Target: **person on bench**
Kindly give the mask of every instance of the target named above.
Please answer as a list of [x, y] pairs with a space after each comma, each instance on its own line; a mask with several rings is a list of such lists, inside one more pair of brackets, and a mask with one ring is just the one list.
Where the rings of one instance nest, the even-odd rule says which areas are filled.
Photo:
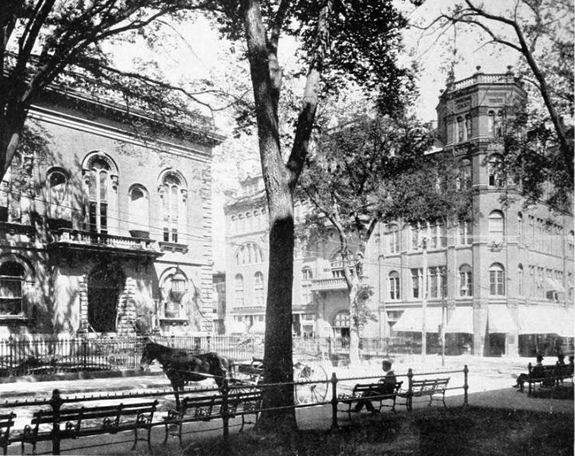
[[[531, 371], [531, 378], [543, 378], [545, 374], [543, 367], [542, 369], [543, 358], [542, 354], [538, 354], [536, 359], [536, 363], [533, 367]], [[529, 377], [529, 373], [521, 373], [517, 378], [516, 384], [512, 387], [519, 388], [519, 392], [524, 392], [524, 384]]]
[[[394, 390], [397, 379], [392, 369], [392, 362], [389, 360], [382, 360], [382, 369], [385, 373], [385, 376], [379, 381], [380, 385], [378, 389], [370, 393], [371, 396], [381, 396], [394, 394]], [[353, 410], [356, 412], [360, 412], [364, 405], [369, 412], [378, 413], [369, 399], [360, 400], [360, 399]]]

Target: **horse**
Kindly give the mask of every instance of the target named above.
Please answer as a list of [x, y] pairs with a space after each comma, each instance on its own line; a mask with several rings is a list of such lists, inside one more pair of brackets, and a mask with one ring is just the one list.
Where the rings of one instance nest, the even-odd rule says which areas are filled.
[[154, 360], [158, 360], [162, 367], [162, 369], [168, 378], [174, 391], [176, 402], [176, 408], [180, 411], [180, 403], [179, 394], [188, 382], [198, 382], [210, 378], [214, 380], [221, 391], [225, 379], [228, 379], [230, 374], [230, 364], [228, 360], [214, 352], [204, 353], [192, 353], [186, 350], [168, 347], [157, 343], [148, 339], [144, 347], [140, 363], [140, 369], [145, 370]]

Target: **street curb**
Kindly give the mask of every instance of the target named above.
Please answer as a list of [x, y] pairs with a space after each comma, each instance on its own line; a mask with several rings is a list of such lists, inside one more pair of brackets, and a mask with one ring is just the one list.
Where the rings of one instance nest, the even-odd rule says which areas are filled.
[[147, 376], [159, 376], [164, 375], [163, 371], [154, 372], [137, 370], [126, 370], [122, 371], [103, 371], [85, 372], [58, 374], [34, 375], [20, 376], [0, 377], [0, 384], [15, 383], [33, 383], [55, 381], [86, 380], [93, 379], [118, 378], [140, 377], [144, 375]]

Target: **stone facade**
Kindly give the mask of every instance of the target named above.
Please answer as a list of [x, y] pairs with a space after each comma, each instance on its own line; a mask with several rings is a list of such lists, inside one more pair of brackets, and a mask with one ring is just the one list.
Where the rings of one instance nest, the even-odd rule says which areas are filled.
[[212, 330], [211, 171], [211, 150], [223, 140], [205, 120], [198, 117], [198, 125], [190, 125], [186, 137], [168, 128], [153, 136], [145, 134], [146, 118], [142, 113], [127, 114], [113, 102], [90, 99], [81, 94], [63, 94], [54, 90], [31, 108], [28, 125], [37, 139], [34, 147], [21, 148], [2, 184], [0, 199], [0, 338], [12, 334], [55, 334], [85, 332], [123, 335], [159, 330], [170, 334]]

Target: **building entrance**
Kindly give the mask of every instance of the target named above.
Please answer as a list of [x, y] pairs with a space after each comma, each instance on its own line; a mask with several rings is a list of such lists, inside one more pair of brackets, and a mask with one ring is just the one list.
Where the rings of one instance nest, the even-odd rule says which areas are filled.
[[115, 332], [119, 298], [124, 286], [125, 279], [120, 269], [109, 265], [102, 265], [93, 270], [88, 279], [88, 321], [92, 328], [97, 332]]

